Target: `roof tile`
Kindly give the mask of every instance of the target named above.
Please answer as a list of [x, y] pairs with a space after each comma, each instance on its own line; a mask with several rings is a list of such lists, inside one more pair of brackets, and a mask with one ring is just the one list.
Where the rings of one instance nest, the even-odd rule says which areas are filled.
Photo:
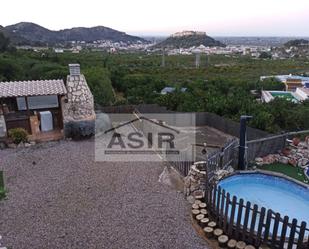
[[31, 96], [54, 95], [63, 95], [67, 93], [66, 87], [65, 86], [63, 80], [38, 80], [36, 81], [20, 81], [4, 82], [0, 82], [0, 98], [13, 97]]

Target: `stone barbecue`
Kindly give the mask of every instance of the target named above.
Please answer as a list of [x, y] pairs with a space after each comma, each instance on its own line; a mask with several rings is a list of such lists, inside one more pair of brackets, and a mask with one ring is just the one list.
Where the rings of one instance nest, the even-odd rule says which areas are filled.
[[67, 76], [67, 80], [66, 84], [67, 90], [67, 95], [62, 101], [62, 108], [64, 127], [64, 133], [66, 137], [78, 138], [80, 137], [93, 135], [95, 131], [95, 122], [94, 101], [93, 96], [88, 86], [84, 75], [80, 74], [80, 64], [69, 64], [70, 71], [70, 75]]

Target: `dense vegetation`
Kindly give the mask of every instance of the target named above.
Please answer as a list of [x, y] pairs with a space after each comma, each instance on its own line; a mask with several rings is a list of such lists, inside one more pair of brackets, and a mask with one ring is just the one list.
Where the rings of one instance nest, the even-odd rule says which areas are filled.
[[[50, 50], [37, 52], [19, 50], [0, 53], [0, 81], [61, 78], [65, 79], [68, 72], [67, 64], [72, 63], [80, 63], [82, 72], [86, 75], [88, 83], [94, 95], [96, 104], [102, 106], [106, 105], [152, 103], [164, 105], [173, 110], [184, 111], [209, 111], [236, 120], [243, 114], [249, 114], [254, 116], [251, 122], [251, 126], [271, 132], [278, 132], [288, 130], [309, 129], [309, 102], [295, 104], [283, 99], [279, 99], [267, 104], [259, 103], [251, 90], [256, 90], [257, 96], [261, 89], [275, 90], [284, 88], [282, 84], [272, 79], [262, 82], [258, 81], [261, 75], [287, 74], [305, 73], [309, 71], [309, 62], [304, 58], [281, 60], [257, 59], [241, 56], [227, 56], [215, 55], [206, 57], [202, 55], [200, 68], [195, 68], [194, 64], [195, 56], [166, 56], [166, 67], [161, 67], [161, 55], [140, 53], [109, 54], [101, 52], [85, 52], [78, 54], [67, 53], [57, 54]], [[160, 95], [160, 90], [166, 86], [176, 86], [176, 91], [172, 94]], [[183, 93], [179, 91], [180, 87], [186, 87], [187, 91]]]
[[155, 46], [155, 47], [160, 48], [164, 47], [173, 48], [188, 48], [196, 46], [197, 47], [201, 45], [212, 47], [214, 46], [225, 47], [226, 45], [206, 35], [197, 34], [195, 35], [190, 35], [174, 37], [169, 37]]
[[309, 41], [304, 39], [295, 39], [297, 40], [292, 40], [287, 42], [287, 43], [284, 44], [285, 47], [289, 47], [288, 48], [293, 46], [296, 47], [307, 45], [309, 45]]
[[4, 34], [0, 32], [0, 52], [3, 52], [7, 50], [10, 42], [9, 39], [10, 38], [7, 38]]

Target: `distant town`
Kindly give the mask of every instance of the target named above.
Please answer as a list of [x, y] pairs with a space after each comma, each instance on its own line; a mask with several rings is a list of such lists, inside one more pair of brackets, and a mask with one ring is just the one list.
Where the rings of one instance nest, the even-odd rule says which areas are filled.
[[[209, 55], [213, 54], [230, 56], [235, 55], [240, 55], [249, 56], [254, 58], [258, 58], [261, 56], [265, 56], [274, 59], [284, 59], [296, 57], [309, 56], [309, 46], [301, 48], [295, 46], [287, 47], [283, 45], [277, 47], [273, 47], [268, 45], [228, 45], [225, 47], [209, 47], [202, 45], [194, 47], [187, 48], [180, 48], [166, 49], [166, 55], [190, 55], [198, 53]], [[93, 51], [107, 51], [111, 53], [129, 51], [127, 52], [134, 51], [159, 52], [163, 49], [155, 49], [151, 48], [158, 43], [152, 43], [148, 44], [140, 43], [130, 44], [123, 42], [114, 42], [107, 40], [98, 40], [90, 43], [83, 41], [71, 41], [71, 46], [64, 48], [59, 46], [59, 47], [52, 48], [56, 54], [66, 52], [79, 53], [85, 49]], [[18, 46], [19, 49], [32, 49], [35, 51], [39, 51], [49, 49], [49, 47], [40, 47], [25, 45], [27, 46]]]
[[53, 49], [55, 53], [62, 53], [66, 52], [79, 53], [84, 50], [93, 51], [106, 51], [110, 53], [143, 51], [149, 53], [164, 53], [167, 55], [186, 55], [199, 54], [214, 55], [212, 54], [229, 56], [238, 55], [249, 56], [255, 58], [284, 59], [298, 57], [305, 57], [309, 56], [309, 43], [307, 37], [210, 37], [205, 31], [183, 31], [172, 34], [168, 37], [138, 37], [129, 35], [125, 33], [101, 26], [90, 28], [75, 28], [66, 30], [52, 31], [33, 23], [26, 23], [24, 22], [0, 28], [3, 33], [8, 36], [18, 49], [22, 49], [38, 51], [49, 49]]

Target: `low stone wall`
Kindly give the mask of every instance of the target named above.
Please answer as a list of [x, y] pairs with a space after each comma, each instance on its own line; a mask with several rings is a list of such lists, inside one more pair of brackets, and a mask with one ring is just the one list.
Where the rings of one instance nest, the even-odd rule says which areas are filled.
[[[184, 193], [188, 201], [192, 203], [194, 200], [199, 199], [204, 197], [206, 185], [207, 177], [205, 169], [205, 165], [206, 163], [205, 161], [201, 161], [193, 164], [190, 168], [188, 175], [184, 179]], [[233, 173], [234, 171], [233, 167], [229, 167], [225, 170], [219, 169], [214, 172], [213, 173], [214, 176], [212, 180], [216, 182], [229, 175]]]
[[184, 179], [184, 193], [188, 200], [191, 202], [197, 199], [204, 197], [205, 188], [206, 184], [205, 185], [206, 176], [206, 172], [204, 168], [204, 166], [205, 162], [195, 162], [190, 168], [188, 175]]

